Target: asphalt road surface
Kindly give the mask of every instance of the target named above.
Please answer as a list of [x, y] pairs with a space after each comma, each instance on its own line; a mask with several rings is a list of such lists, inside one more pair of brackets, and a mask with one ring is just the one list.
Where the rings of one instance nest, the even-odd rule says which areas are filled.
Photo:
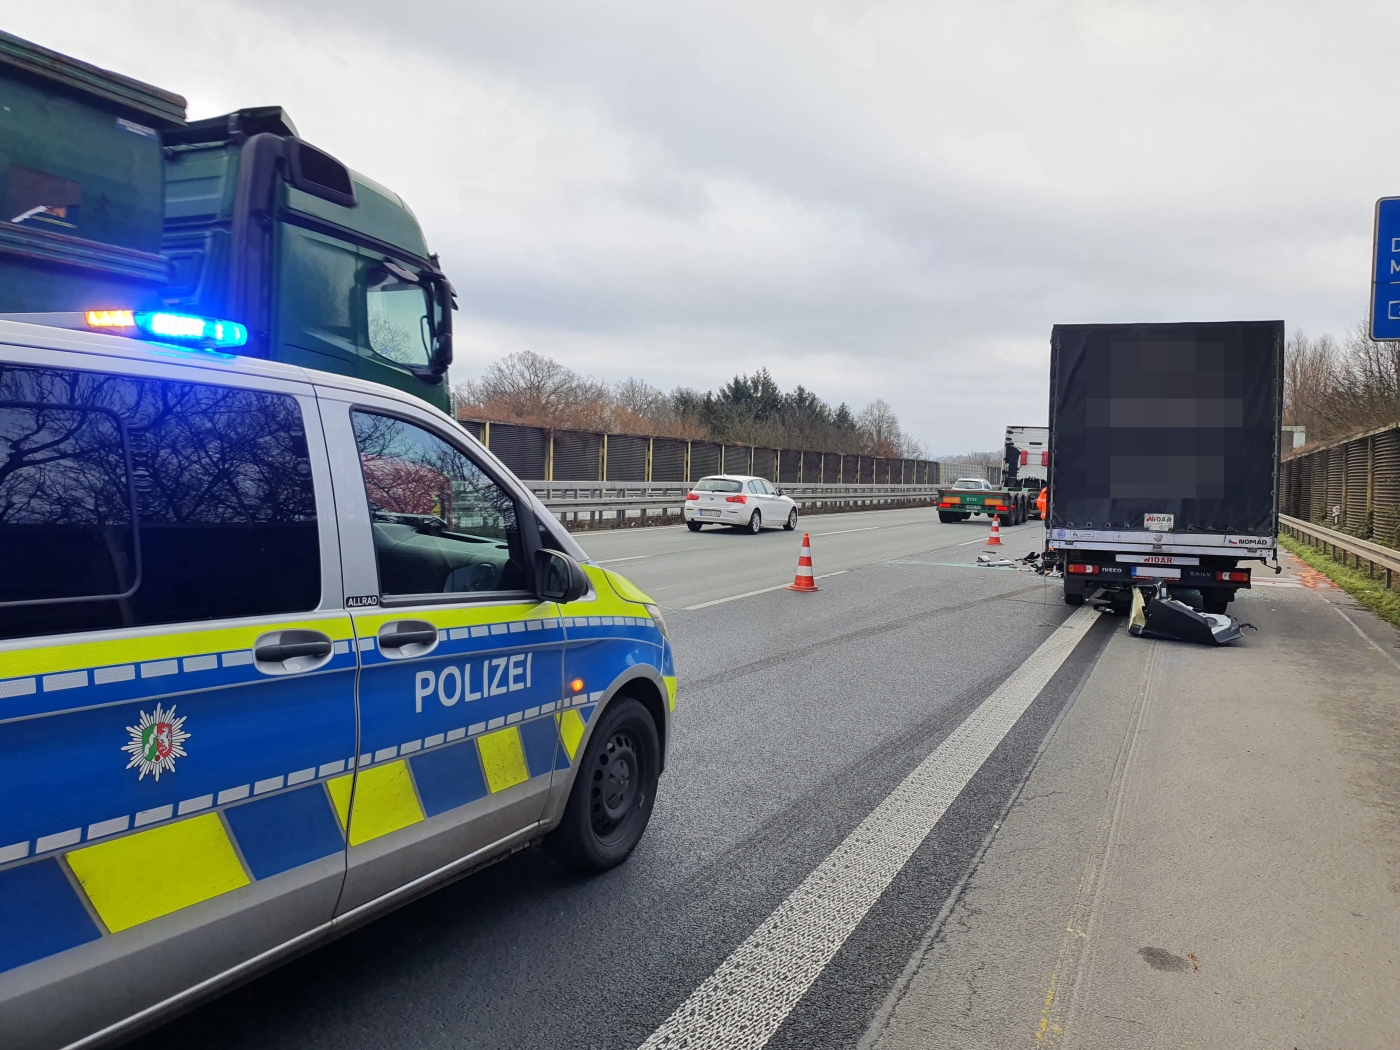
[[[795, 533], [657, 528], [581, 534], [592, 557], [624, 573], [661, 602], [675, 642], [680, 683], [676, 734], [649, 830], [631, 860], [612, 872], [590, 878], [562, 868], [534, 848], [440, 890], [158, 1029], [136, 1044], [145, 1048], [597, 1047], [624, 1050], [642, 1045], [887, 797], [949, 738], [1070, 616], [1056, 586], [1031, 573], [974, 567], [989, 528], [984, 519], [944, 526], [929, 508], [811, 517]], [[870, 908], [830, 947], [812, 983], [799, 989], [765, 1045], [777, 1047], [854, 1046], [930, 927], [964, 878], [1046, 737], [1111, 633], [1105, 619], [1049, 666], [1049, 681], [993, 748]], [[789, 592], [803, 529], [811, 533], [818, 594]], [[1019, 556], [1037, 547], [1041, 528], [1034, 523], [1003, 531], [1004, 552]]]

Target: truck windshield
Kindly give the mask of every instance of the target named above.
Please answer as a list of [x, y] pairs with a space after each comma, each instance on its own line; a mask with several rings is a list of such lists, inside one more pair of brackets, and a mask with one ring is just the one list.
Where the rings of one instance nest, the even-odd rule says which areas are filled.
[[419, 284], [406, 281], [384, 269], [372, 268], [367, 275], [366, 309], [370, 347], [374, 352], [398, 364], [410, 367], [427, 367], [431, 358], [431, 340], [428, 317], [428, 301], [425, 289]]

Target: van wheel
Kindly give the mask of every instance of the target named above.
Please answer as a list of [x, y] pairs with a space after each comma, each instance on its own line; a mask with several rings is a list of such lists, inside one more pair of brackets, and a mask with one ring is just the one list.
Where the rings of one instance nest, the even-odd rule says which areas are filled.
[[660, 766], [660, 747], [656, 727], [645, 706], [630, 696], [618, 696], [604, 710], [581, 759], [561, 824], [544, 838], [544, 847], [551, 857], [567, 865], [589, 871], [605, 871], [625, 861], [645, 832], [654, 801]]
[[747, 528], [751, 534], [758, 534], [761, 530], [762, 525], [760, 512], [755, 510], [749, 520]]
[[794, 531], [797, 525], [798, 519], [798, 511], [794, 507], [790, 512], [784, 527], [786, 531]]
[[688, 529], [693, 532], [699, 532], [702, 526], [700, 522], [691, 520], [687, 522]]
[[1202, 590], [1202, 612], [1217, 614], [1225, 614], [1229, 603], [1233, 596], [1228, 590]]

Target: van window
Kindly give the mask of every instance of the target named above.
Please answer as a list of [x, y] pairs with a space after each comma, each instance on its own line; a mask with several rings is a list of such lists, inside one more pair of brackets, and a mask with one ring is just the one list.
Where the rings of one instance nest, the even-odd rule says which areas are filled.
[[320, 559], [315, 503], [303, 418], [296, 400], [286, 395], [95, 373], [0, 366], [0, 581], [0, 638], [307, 611], [320, 600]]
[[520, 591], [527, 586], [517, 509], [513, 498], [460, 449], [425, 428], [391, 416], [359, 411], [352, 415], [370, 508], [381, 595], [388, 600], [457, 594]]
[[7, 563], [0, 575], [0, 603], [57, 603], [128, 596], [138, 582], [135, 495], [131, 477], [129, 441], [117, 415], [109, 410], [49, 404], [0, 402], [0, 557]]

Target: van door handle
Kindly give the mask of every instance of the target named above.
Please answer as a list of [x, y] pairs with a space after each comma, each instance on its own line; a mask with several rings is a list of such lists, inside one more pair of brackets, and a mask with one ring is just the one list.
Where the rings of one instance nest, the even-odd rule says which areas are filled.
[[378, 634], [378, 644], [382, 653], [391, 658], [400, 658], [421, 656], [435, 648], [439, 639], [438, 630], [430, 623], [418, 620], [400, 620], [382, 624]]
[[317, 669], [331, 660], [334, 648], [332, 641], [328, 636], [318, 631], [303, 629], [289, 629], [268, 632], [257, 639], [253, 647], [254, 664], [262, 673], [277, 675], [304, 672]]
[[319, 640], [302, 642], [265, 644], [255, 650], [255, 659], [266, 662], [283, 662], [291, 658], [304, 656], [321, 657], [330, 654], [333, 645], [328, 637], [324, 640]]

